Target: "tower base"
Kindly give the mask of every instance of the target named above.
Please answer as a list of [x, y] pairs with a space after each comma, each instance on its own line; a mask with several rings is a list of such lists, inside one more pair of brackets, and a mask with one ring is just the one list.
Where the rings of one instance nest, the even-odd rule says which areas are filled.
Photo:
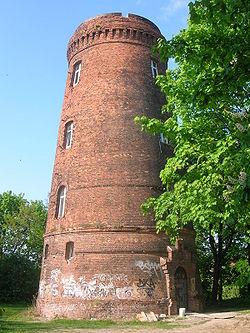
[[[156, 235], [154, 229], [135, 230], [131, 228], [131, 230], [96, 230], [74, 231], [57, 234], [48, 234], [44, 236], [47, 249], [42, 268], [37, 307], [40, 315], [49, 319], [60, 317], [79, 319], [83, 318], [89, 319], [93, 318], [102, 319], [112, 318], [117, 319], [135, 319], [137, 314], [141, 312], [153, 312], [157, 314], [177, 314], [180, 306], [192, 311], [201, 311], [199, 280], [195, 275], [197, 263], [195, 254], [192, 250], [192, 233], [188, 232], [185, 236], [185, 241], [181, 239], [177, 241], [176, 246], [171, 246], [168, 237], [161, 235]], [[67, 259], [67, 243], [74, 244], [74, 251], [71, 258]], [[66, 248], [61, 252], [51, 252], [50, 249], [60, 249]]]

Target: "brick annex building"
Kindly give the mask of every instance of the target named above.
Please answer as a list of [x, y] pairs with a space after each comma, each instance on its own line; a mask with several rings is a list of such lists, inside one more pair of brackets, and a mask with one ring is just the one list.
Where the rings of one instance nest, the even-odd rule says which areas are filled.
[[193, 230], [183, 230], [181, 239], [173, 247], [166, 235], [156, 235], [153, 216], [142, 217], [141, 205], [148, 197], [158, 195], [161, 190], [159, 175], [162, 162], [170, 151], [170, 147], [164, 138], [154, 137], [141, 131], [140, 126], [134, 124], [134, 116], [143, 115], [154, 117], [160, 116], [164, 98], [155, 83], [155, 76], [165, 71], [165, 64], [160, 63], [157, 57], [152, 57], [151, 49], [161, 35], [160, 30], [150, 21], [140, 16], [129, 14], [125, 17], [118, 13], [97, 16], [88, 20], [79, 26], [69, 43], [67, 54], [69, 67], [58, 137], [44, 246], [41, 276], [37, 306], [42, 316], [50, 318], [61, 316], [72, 318], [133, 318], [142, 311], [159, 313], [176, 314], [180, 306], [192, 311], [199, 311], [201, 304]]

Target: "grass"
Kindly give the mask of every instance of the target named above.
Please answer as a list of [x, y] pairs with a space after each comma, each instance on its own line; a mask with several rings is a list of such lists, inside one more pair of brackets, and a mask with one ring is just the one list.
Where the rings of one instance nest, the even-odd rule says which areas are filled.
[[131, 328], [156, 328], [169, 329], [179, 327], [181, 323], [156, 322], [148, 323], [136, 321], [123, 321], [101, 320], [76, 320], [60, 319], [48, 321], [41, 321], [32, 314], [32, 307], [22, 304], [0, 304], [0, 308], [5, 309], [0, 316], [0, 332], [11, 333], [23, 333], [48, 332], [52, 330], [59, 331], [57, 330], [72, 329], [96, 329], [111, 328], [117, 330], [118, 333], [120, 329]]
[[[3, 333], [38, 333], [54, 331], [55, 332], [63, 332], [68, 329], [70, 333], [72, 329], [96, 329], [98, 333], [98, 329], [110, 328], [119, 332], [123, 329], [130, 328], [136, 328], [141, 329], [146, 328], [150, 329], [158, 328], [170, 330], [170, 329], [178, 327], [188, 327], [187, 323], [185, 319], [176, 317], [176, 318], [171, 317], [168, 321], [163, 321], [148, 323], [150, 322], [141, 322], [133, 320], [129, 321], [96, 320], [77, 320], [59, 319], [48, 321], [42, 321], [34, 315], [34, 308], [25, 304], [0, 304], [0, 332]], [[234, 311], [240, 314], [250, 314], [249, 300], [242, 301], [242, 299], [234, 299], [232, 300], [226, 300], [215, 306], [208, 308], [207, 311], [212, 312]], [[5, 310], [1, 312], [1, 308]]]
[[246, 311], [250, 309], [250, 297], [246, 296], [245, 298], [236, 298], [228, 299], [220, 301], [219, 300], [217, 304], [209, 305], [211, 306], [207, 307], [206, 312], [218, 312], [237, 311], [242, 311], [246, 310]]

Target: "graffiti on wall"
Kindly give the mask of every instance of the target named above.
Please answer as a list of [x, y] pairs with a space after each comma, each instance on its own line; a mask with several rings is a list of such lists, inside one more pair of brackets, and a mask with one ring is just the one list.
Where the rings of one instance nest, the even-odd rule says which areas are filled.
[[151, 297], [151, 295], [152, 297], [155, 289], [155, 284], [152, 278], [148, 278], [146, 279], [139, 279], [138, 283], [137, 284], [138, 289], [144, 290], [147, 296]]
[[138, 297], [154, 297], [157, 284], [162, 280], [162, 269], [160, 263], [148, 260], [145, 261], [139, 260], [135, 262], [135, 266], [142, 273], [137, 275], [139, 278], [138, 280], [130, 281], [127, 275], [122, 273], [118, 274], [96, 274], [89, 278], [85, 276], [81, 276], [77, 278], [73, 274], [67, 275], [63, 274], [59, 269], [55, 269], [50, 272], [50, 277], [45, 280], [40, 280], [39, 293], [39, 298], [56, 297], [79, 298], [85, 300], [100, 300], [108, 298], [111, 299], [127, 300], [132, 298], [134, 299]]
[[137, 291], [141, 294], [143, 293], [144, 295], [149, 297], [153, 297], [155, 292], [156, 286], [159, 282], [160, 281], [162, 281], [164, 275], [163, 272], [160, 262], [152, 261], [148, 260], [142, 261], [144, 260], [139, 260], [135, 262], [135, 266], [141, 271], [145, 274], [147, 275], [147, 277], [139, 278], [139, 279], [137, 283]]
[[86, 300], [97, 299], [103, 299], [109, 297], [116, 297], [119, 299], [127, 299], [133, 296], [133, 287], [128, 285], [128, 279], [127, 275], [123, 274], [95, 274], [92, 278], [88, 280], [85, 276], [81, 276], [76, 280], [72, 274], [68, 277], [62, 276], [60, 269], [51, 270], [51, 274], [49, 282], [46, 286], [43, 280], [40, 284], [39, 293], [40, 297], [42, 297], [50, 295], [55, 296], [60, 295], [64, 297], [72, 297], [81, 298]]
[[147, 261], [145, 261], [140, 260], [135, 262], [135, 266], [139, 268], [142, 271], [148, 274], [149, 275], [157, 277], [155, 278], [160, 278], [162, 275], [162, 269], [160, 263], [153, 261], [145, 260]]

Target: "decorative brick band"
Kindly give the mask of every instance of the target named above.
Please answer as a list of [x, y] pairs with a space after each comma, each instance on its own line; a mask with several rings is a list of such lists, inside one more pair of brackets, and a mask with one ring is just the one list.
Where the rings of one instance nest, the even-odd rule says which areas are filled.
[[112, 228], [114, 229], [108, 228], [81, 228], [79, 227], [75, 230], [71, 230], [56, 232], [51, 232], [44, 234], [44, 238], [49, 237], [47, 236], [52, 236], [64, 234], [83, 233], [95, 233], [99, 232], [103, 233], [122, 232], [129, 232], [144, 233], [148, 234], [149, 233], [155, 234], [155, 226], [142, 226], [138, 227], [132, 227]]
[[131, 14], [124, 18], [121, 13], [112, 13], [98, 16], [95, 17], [86, 21], [78, 27], [75, 33], [70, 40], [68, 46], [67, 53], [68, 63], [78, 53], [87, 48], [95, 45], [104, 43], [117, 42], [139, 44], [149, 47], [156, 43], [158, 38], [164, 38], [154, 23], [147, 19], [137, 15]]

